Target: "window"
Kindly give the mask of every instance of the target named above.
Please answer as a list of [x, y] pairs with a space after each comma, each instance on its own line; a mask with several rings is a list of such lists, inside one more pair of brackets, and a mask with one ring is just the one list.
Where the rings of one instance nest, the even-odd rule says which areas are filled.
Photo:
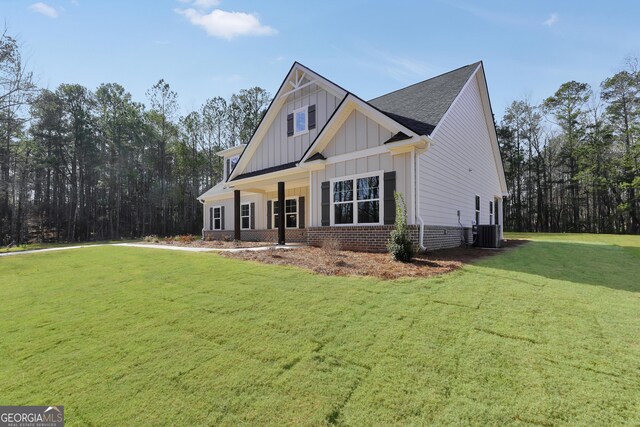
[[307, 116], [308, 112], [308, 107], [304, 107], [294, 111], [293, 115], [294, 123], [294, 136], [296, 136], [307, 132], [308, 130]]
[[250, 205], [249, 203], [245, 203], [241, 205], [240, 213], [241, 225], [241, 229], [245, 230], [246, 229], [250, 229], [251, 223], [250, 225], [251, 219]]
[[229, 157], [227, 160], [227, 178], [229, 177], [236, 165], [239, 159], [239, 155], [234, 155], [236, 156]]
[[358, 177], [344, 180], [334, 181], [332, 184], [333, 224], [380, 224], [380, 185], [381, 181], [380, 174], [372, 176]]
[[476, 195], [475, 198], [475, 224], [478, 225], [480, 220], [480, 196]]
[[297, 221], [298, 217], [297, 210], [297, 199], [286, 199], [285, 202], [285, 228], [297, 228]]
[[220, 206], [216, 206], [218, 207], [213, 207], [213, 229], [216, 230], [221, 230], [222, 226], [221, 210], [222, 210]]
[[[285, 200], [285, 228], [298, 228], [298, 198], [290, 198]], [[279, 228], [279, 205], [278, 200], [272, 200], [272, 216], [273, 228]]]
[[346, 181], [338, 181], [333, 184], [334, 219], [335, 224], [353, 224], [353, 180], [348, 180]]
[[493, 224], [494, 222], [494, 203], [495, 202], [491, 201], [489, 203], [489, 224]]

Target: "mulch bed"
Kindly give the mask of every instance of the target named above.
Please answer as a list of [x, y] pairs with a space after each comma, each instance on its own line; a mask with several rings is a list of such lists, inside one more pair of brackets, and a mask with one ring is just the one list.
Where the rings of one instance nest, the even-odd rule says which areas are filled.
[[405, 277], [428, 277], [448, 273], [476, 260], [503, 252], [508, 249], [527, 242], [523, 240], [509, 240], [501, 249], [482, 249], [473, 247], [467, 248], [463, 247], [451, 249], [446, 249], [419, 254], [409, 263], [403, 263], [392, 260], [388, 254], [329, 250], [321, 248], [307, 247], [288, 250], [277, 250], [229, 252], [221, 253], [225, 257], [254, 261], [270, 264], [294, 266], [304, 268], [320, 274], [336, 276], [371, 276], [387, 280]]

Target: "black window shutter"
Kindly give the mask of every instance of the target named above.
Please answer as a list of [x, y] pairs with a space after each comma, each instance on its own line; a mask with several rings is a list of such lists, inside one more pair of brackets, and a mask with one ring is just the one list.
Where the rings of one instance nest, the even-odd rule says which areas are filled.
[[395, 224], [396, 210], [394, 193], [396, 189], [396, 174], [395, 170], [390, 172], [384, 172], [384, 225]]
[[305, 197], [303, 196], [298, 198], [298, 227], [301, 228], [305, 228]]
[[267, 229], [271, 229], [272, 227], [272, 203], [269, 199], [269, 201], [267, 201]]
[[291, 113], [287, 115], [287, 134], [288, 136], [292, 136], [294, 134], [293, 119], [293, 113]]
[[250, 203], [250, 229], [255, 229], [255, 203], [251, 202], [253, 203]]
[[321, 226], [330, 226], [330, 182], [326, 181], [321, 183]]
[[310, 130], [316, 128], [316, 106], [311, 104], [308, 108], [308, 129]]
[[224, 230], [225, 228], [225, 207], [223, 206], [221, 206], [220, 211], [221, 211], [220, 216], [221, 214], [221, 220], [220, 222], [221, 226], [221, 230]]
[[213, 230], [213, 207], [210, 207], [209, 214], [210, 218], [209, 219], [209, 230]]

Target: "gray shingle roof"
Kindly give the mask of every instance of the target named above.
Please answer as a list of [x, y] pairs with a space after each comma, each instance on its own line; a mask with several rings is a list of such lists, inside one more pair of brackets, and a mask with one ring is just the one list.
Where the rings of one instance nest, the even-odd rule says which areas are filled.
[[435, 128], [472, 74], [481, 62], [476, 62], [449, 72], [378, 97], [367, 102], [372, 105], [413, 131], [419, 134], [429, 135]]

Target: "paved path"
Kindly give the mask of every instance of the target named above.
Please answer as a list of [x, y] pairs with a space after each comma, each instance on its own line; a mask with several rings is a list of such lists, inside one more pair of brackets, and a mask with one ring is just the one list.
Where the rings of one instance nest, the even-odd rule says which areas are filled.
[[291, 249], [303, 247], [304, 245], [300, 244], [286, 245], [275, 245], [255, 247], [239, 248], [222, 248], [200, 247], [185, 247], [169, 245], [157, 244], [133, 243], [118, 243], [113, 246], [124, 246], [133, 247], [150, 248], [172, 250], [196, 252], [207, 252], [211, 251], [224, 252], [257, 251], [261, 251], [268, 250], [273, 248], [278, 249]]
[[293, 249], [306, 246], [301, 244], [287, 245], [277, 245], [256, 247], [244, 248], [218, 248], [196, 247], [186, 247], [169, 245], [137, 243], [116, 243], [114, 244], [103, 244], [87, 245], [67, 246], [54, 248], [38, 249], [31, 250], [0, 253], [0, 257], [56, 251], [65, 250], [86, 248], [104, 246], [120, 246], [146, 248], [171, 250], [193, 252], [229, 252], [252, 251], [264, 251], [272, 248], [279, 249]]
[[40, 249], [28, 250], [3, 253], [0, 253], [0, 257], [6, 256], [10, 256], [35, 253], [46, 252], [65, 250], [73, 249], [77, 249], [91, 247], [95, 247], [104, 246], [107, 244], [98, 244], [94, 245], [88, 245], [68, 246], [52, 248]]

